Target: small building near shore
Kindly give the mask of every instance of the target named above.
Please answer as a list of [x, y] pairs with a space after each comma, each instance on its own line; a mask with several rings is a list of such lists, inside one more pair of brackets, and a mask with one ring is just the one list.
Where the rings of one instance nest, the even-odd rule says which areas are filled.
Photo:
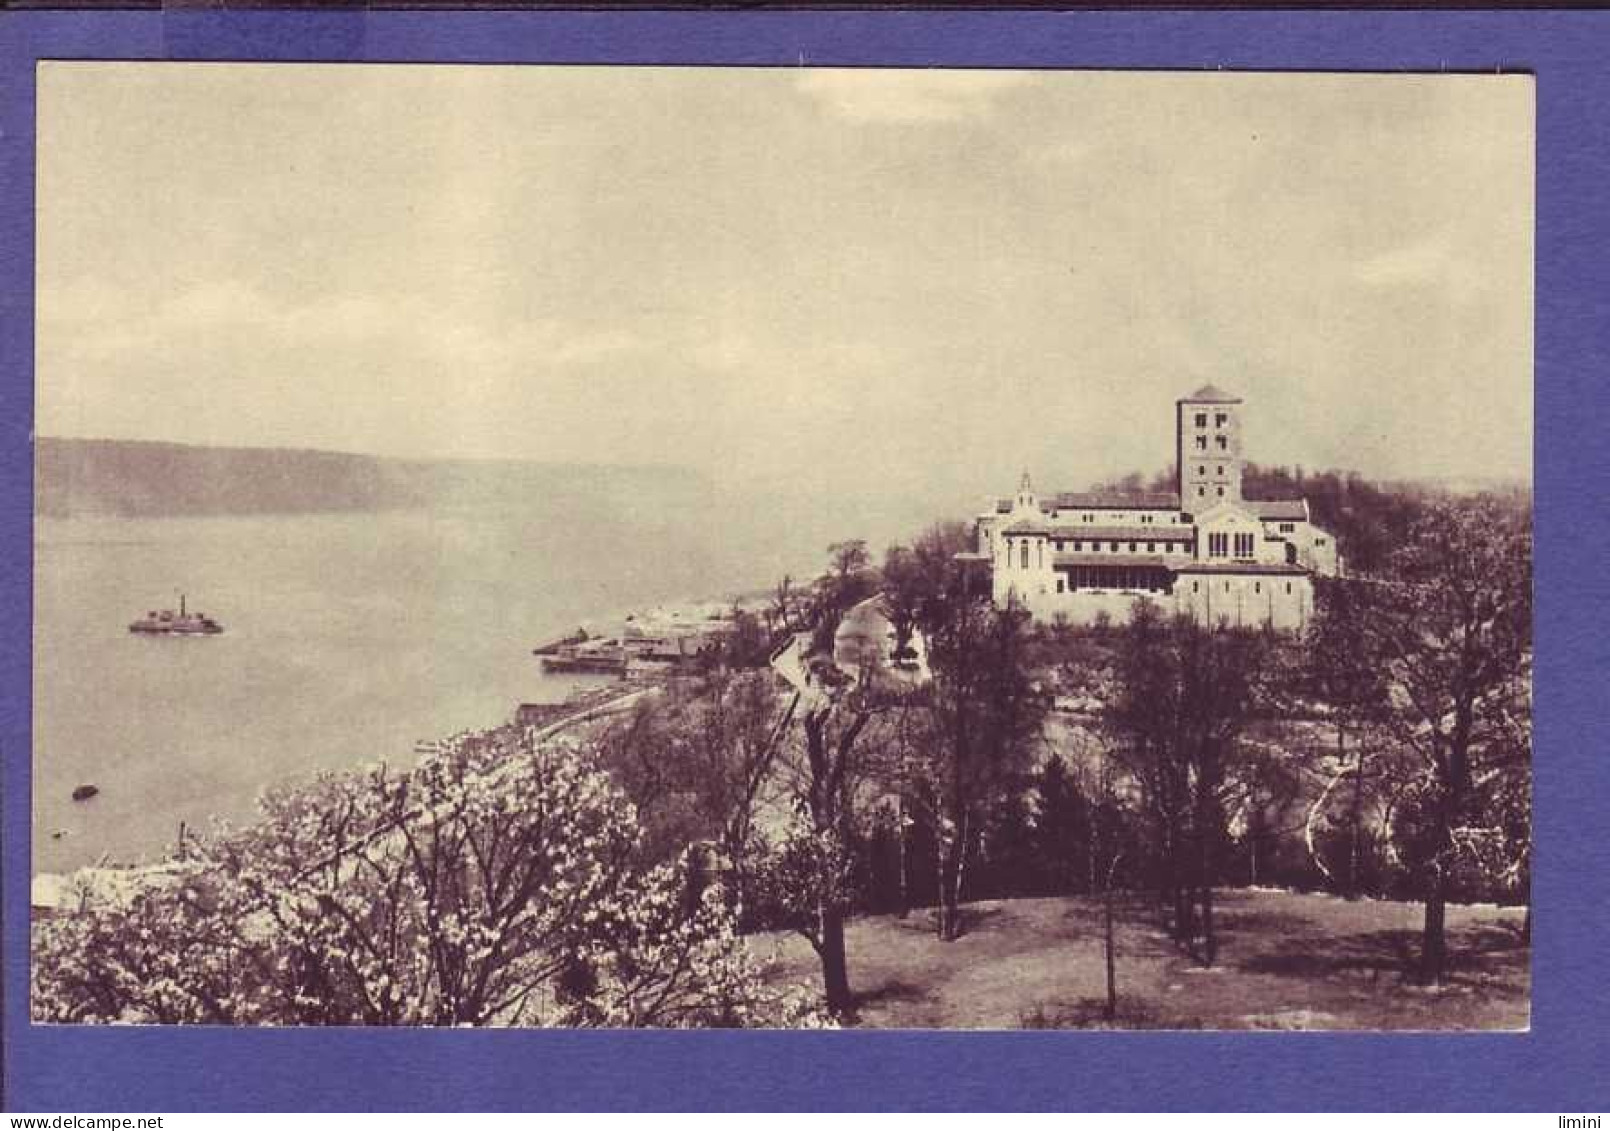
[[842, 617], [834, 637], [833, 663], [846, 672], [875, 671], [883, 677], [900, 683], [917, 685], [930, 679], [927, 663], [926, 644], [920, 632], [912, 627], [903, 643], [883, 594], [876, 594], [850, 608]]
[[838, 689], [863, 681], [883, 692], [898, 694], [921, 686], [931, 680], [926, 644], [920, 632], [913, 628], [903, 643], [882, 594], [874, 594], [846, 610], [835, 629], [830, 653], [813, 650], [813, 633], [803, 632], [791, 634], [772, 652], [770, 668], [804, 697], [808, 708], [824, 701]]

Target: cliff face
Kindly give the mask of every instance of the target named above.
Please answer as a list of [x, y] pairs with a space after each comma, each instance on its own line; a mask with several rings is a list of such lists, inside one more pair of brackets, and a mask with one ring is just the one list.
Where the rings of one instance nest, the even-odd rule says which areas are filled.
[[38, 514], [54, 517], [91, 514], [145, 517], [386, 510], [433, 505], [474, 505], [512, 502], [538, 495], [564, 494], [621, 497], [647, 492], [663, 497], [695, 489], [699, 477], [683, 469], [585, 466], [493, 461], [408, 461], [344, 453], [286, 449], [217, 448], [155, 442], [40, 438], [35, 447], [35, 494]]
[[38, 512], [45, 515], [100, 514], [158, 516], [374, 509], [409, 505], [413, 501], [404, 485], [376, 459], [336, 453], [269, 449], [206, 448], [164, 443], [40, 438], [35, 449], [35, 493]]

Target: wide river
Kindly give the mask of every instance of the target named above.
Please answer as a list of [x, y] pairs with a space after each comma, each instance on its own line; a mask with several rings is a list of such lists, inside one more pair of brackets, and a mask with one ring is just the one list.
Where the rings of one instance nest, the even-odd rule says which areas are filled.
[[[506, 720], [519, 702], [562, 699], [579, 681], [542, 675], [531, 648], [586, 621], [659, 602], [721, 597], [771, 583], [782, 558], [808, 552], [771, 543], [767, 552], [680, 524], [562, 524], [507, 511], [485, 511], [148, 519], [40, 519], [36, 530], [33, 831], [33, 871], [64, 871], [103, 858], [126, 862], [155, 858], [174, 840], [181, 821], [203, 829], [212, 817], [247, 821], [264, 786], [372, 761], [411, 762], [415, 742]], [[225, 634], [209, 638], [153, 638], [130, 634], [127, 623], [148, 609], [175, 606], [181, 588], [191, 605], [224, 623]], [[74, 787], [90, 782], [101, 791], [89, 801], [72, 801]]]

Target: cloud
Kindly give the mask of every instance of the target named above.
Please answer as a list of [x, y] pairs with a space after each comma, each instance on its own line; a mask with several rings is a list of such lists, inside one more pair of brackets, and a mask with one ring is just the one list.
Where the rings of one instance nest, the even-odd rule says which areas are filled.
[[1394, 286], [1423, 284], [1438, 280], [1448, 272], [1450, 255], [1446, 239], [1439, 235], [1404, 244], [1359, 262], [1354, 271], [1355, 277], [1363, 284], [1373, 286]]
[[704, 369], [724, 373], [742, 372], [756, 368], [767, 359], [762, 351], [750, 336], [730, 330], [693, 342], [687, 350], [687, 355], [695, 365]]
[[1090, 157], [1093, 148], [1088, 141], [1076, 139], [1062, 139], [1057, 141], [1031, 149], [1028, 155], [1032, 160], [1049, 164], [1076, 164], [1084, 162]]
[[796, 80], [796, 88], [832, 114], [856, 123], [929, 124], [973, 120], [987, 116], [1002, 93], [1032, 81], [1033, 73], [979, 70], [870, 70], [822, 69], [806, 71]]
[[[1067, 487], [1164, 461], [1171, 399], [1211, 378], [1255, 402], [1260, 460], [1308, 463], [1354, 460], [1344, 410], [1376, 422], [1421, 414], [1441, 427], [1357, 456], [1366, 474], [1462, 473], [1530, 458], [1531, 99], [1468, 102], [1474, 79], [1349, 77], [781, 68], [170, 68], [132, 88], [121, 78], [151, 64], [85, 64], [41, 93], [38, 426], [41, 432], [555, 459], [673, 459], [760, 477], [810, 464], [844, 476], [1009, 486], [1024, 463]], [[1513, 444], [1475, 448], [1459, 393], [1476, 370], [1491, 375], [1493, 419], [1512, 422]], [[1086, 422], [1139, 412], [1139, 424], [1085, 440]]]
[[646, 348], [643, 342], [620, 328], [594, 328], [549, 317], [511, 325], [491, 325], [477, 311], [454, 309], [424, 298], [347, 294], [300, 302], [286, 301], [239, 280], [207, 281], [165, 296], [147, 310], [134, 315], [127, 307], [128, 296], [102, 295], [78, 286], [40, 295], [41, 333], [85, 360], [135, 353], [192, 351], [222, 341], [266, 355], [289, 348], [315, 351], [342, 348], [374, 351], [418, 362], [431, 358], [502, 370], [521, 368], [537, 358], [547, 367], [584, 366]]

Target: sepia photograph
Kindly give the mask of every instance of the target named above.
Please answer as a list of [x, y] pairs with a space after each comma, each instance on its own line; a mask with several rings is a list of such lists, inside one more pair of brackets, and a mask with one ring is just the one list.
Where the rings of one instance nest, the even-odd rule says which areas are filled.
[[61, 61], [38, 66], [28, 1015], [36, 1025], [335, 1026], [687, 1029], [1527, 1031], [1531, 1026], [1535, 80], [1515, 74]]

